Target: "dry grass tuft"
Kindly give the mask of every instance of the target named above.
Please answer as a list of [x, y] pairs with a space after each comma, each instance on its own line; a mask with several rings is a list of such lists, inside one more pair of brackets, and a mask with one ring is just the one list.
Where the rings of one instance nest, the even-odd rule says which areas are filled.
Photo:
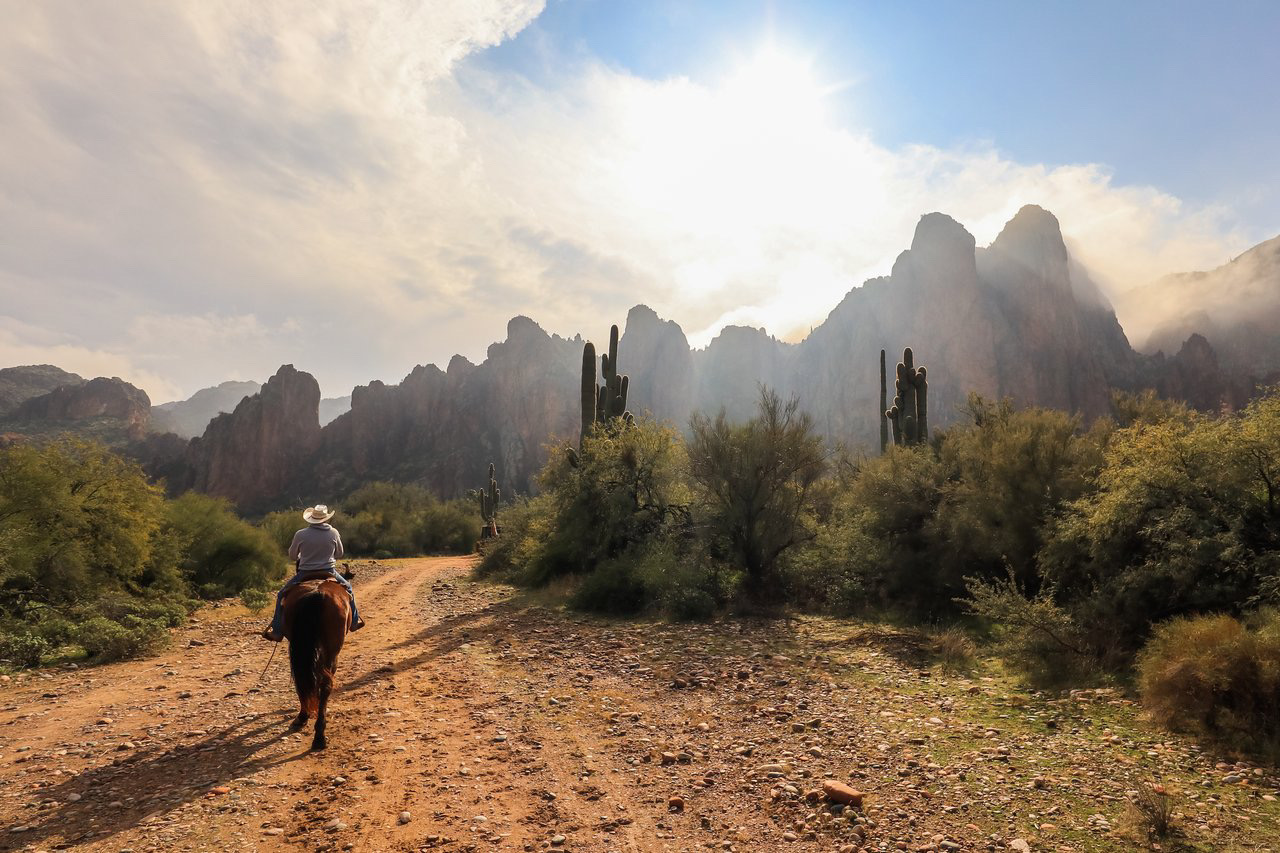
[[927, 646], [946, 672], [966, 672], [972, 670], [975, 664], [977, 649], [972, 639], [962, 629], [953, 627], [933, 632], [930, 636]]

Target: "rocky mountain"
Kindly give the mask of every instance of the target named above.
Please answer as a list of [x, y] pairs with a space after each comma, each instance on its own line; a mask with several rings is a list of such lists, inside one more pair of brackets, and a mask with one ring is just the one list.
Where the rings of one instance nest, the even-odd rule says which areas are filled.
[[149, 431], [151, 404], [146, 392], [118, 378], [99, 377], [80, 384], [64, 384], [47, 393], [27, 399], [0, 421], [0, 432], [13, 432], [28, 435], [47, 435], [62, 432], [72, 432], [117, 445], [142, 438]]
[[[893, 363], [908, 344], [930, 371], [931, 421], [940, 427], [955, 419], [969, 392], [1076, 411], [1089, 418], [1108, 412], [1110, 388], [1135, 386], [1145, 369], [1170, 372], [1178, 357], [1153, 368], [1141, 367], [1109, 307], [1066, 250], [1056, 218], [1038, 207], [1020, 210], [991, 245], [980, 249], [962, 225], [941, 213], [922, 216], [911, 245], [894, 263], [891, 273], [853, 290], [801, 344], [784, 343], [755, 328], [727, 327], [703, 350], [691, 350], [681, 328], [642, 305], [629, 311], [620, 343], [620, 368], [631, 376], [630, 408], [683, 426], [693, 411], [715, 412], [723, 406], [734, 419], [751, 415], [761, 383], [800, 399], [826, 437], [869, 448], [878, 442], [879, 350], [887, 349]], [[486, 464], [493, 460], [507, 493], [531, 491], [551, 440], [576, 436], [582, 339], [551, 336], [527, 317], [510, 321], [505, 342], [493, 344], [480, 365], [456, 356], [444, 371], [433, 365], [418, 367], [396, 386], [377, 382], [353, 390], [350, 410], [321, 428], [315, 380], [288, 366], [231, 414], [219, 416], [186, 453], [187, 485], [234, 499], [246, 508], [262, 508], [283, 497], [301, 503], [339, 496], [372, 479], [420, 482], [442, 495], [455, 496], [481, 482]], [[1170, 388], [1213, 380], [1201, 359]]]
[[1144, 353], [1176, 353], [1192, 334], [1200, 334], [1212, 346], [1225, 370], [1263, 376], [1280, 371], [1280, 236], [1259, 244], [1214, 271], [1174, 274], [1123, 294], [1116, 306], [1132, 332], [1137, 348]]
[[290, 486], [304, 476], [321, 441], [318, 413], [320, 394], [318, 383], [311, 375], [297, 370], [291, 365], [283, 365], [257, 394], [243, 398], [232, 412], [216, 415], [201, 437], [192, 439], [185, 452], [180, 470], [170, 469], [170, 489], [176, 492], [192, 489], [208, 494], [227, 498], [244, 507], [254, 507], [269, 499], [286, 495]]
[[[1030, 205], [1020, 210], [989, 246], [981, 247], [960, 223], [938, 212], [921, 217], [909, 248], [898, 256], [889, 273], [852, 290], [804, 341], [791, 345], [752, 328], [727, 327], [704, 349], [692, 350], [682, 329], [641, 304], [629, 311], [620, 343], [620, 368], [631, 376], [630, 409], [684, 426], [693, 412], [726, 410], [733, 419], [751, 416], [761, 384], [798, 398], [827, 439], [874, 450], [879, 436], [879, 352], [886, 349], [892, 366], [907, 345], [929, 370], [931, 424], [938, 428], [954, 421], [970, 392], [1073, 411], [1088, 419], [1107, 413], [1111, 389], [1151, 387], [1205, 409], [1241, 405], [1254, 391], [1254, 381], [1225, 369], [1207, 337], [1193, 334], [1171, 355], [1144, 356], [1134, 352], [1109, 305], [1064, 244], [1056, 217]], [[173, 436], [152, 436], [134, 443], [134, 452], [175, 491], [191, 488], [229, 498], [247, 512], [318, 501], [334, 502], [364, 482], [385, 479], [420, 483], [446, 498], [482, 484], [489, 461], [493, 461], [505, 493], [528, 493], [553, 441], [577, 437], [582, 339], [551, 336], [526, 316], [509, 322], [505, 341], [491, 345], [480, 365], [456, 355], [446, 368], [419, 366], [395, 386], [376, 381], [353, 390], [349, 409], [326, 424], [316, 379], [286, 364], [260, 390], [211, 420], [203, 435], [187, 444]], [[598, 346], [607, 339], [607, 327], [593, 330]]]
[[0, 369], [0, 417], [6, 416], [27, 400], [46, 394], [63, 385], [80, 385], [86, 381], [78, 375], [66, 371], [52, 365], [45, 364], [12, 367]]
[[153, 407], [152, 415], [153, 427], [159, 432], [171, 432], [186, 438], [202, 435], [210, 422], [216, 415], [232, 411], [243, 398], [257, 393], [262, 386], [256, 381], [226, 381], [216, 386], [199, 390], [188, 399], [161, 404]]
[[322, 398], [319, 409], [319, 422], [323, 427], [351, 409], [351, 394], [342, 397], [332, 398]]

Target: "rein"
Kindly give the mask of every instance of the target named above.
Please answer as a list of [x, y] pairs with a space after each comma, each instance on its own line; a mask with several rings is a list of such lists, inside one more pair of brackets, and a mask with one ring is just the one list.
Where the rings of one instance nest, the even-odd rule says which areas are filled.
[[259, 677], [258, 684], [261, 684], [264, 679], [266, 674], [272, 663], [280, 645], [280, 643], [274, 643], [272, 652], [267, 663]]

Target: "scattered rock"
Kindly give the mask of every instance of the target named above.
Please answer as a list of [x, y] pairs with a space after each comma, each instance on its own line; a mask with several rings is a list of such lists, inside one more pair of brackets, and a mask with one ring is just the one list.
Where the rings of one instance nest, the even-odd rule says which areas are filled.
[[829, 801], [861, 809], [865, 794], [845, 784], [834, 780], [825, 780], [822, 785], [822, 791]]

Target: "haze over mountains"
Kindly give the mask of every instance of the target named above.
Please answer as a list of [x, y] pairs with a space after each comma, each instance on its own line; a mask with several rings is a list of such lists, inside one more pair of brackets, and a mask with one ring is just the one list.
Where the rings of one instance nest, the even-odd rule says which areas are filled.
[[[1149, 294], [1151, 341], [1165, 352], [1151, 355], [1135, 352], [1107, 302], [1063, 242], [1056, 217], [1039, 207], [1026, 206], [1008, 223], [989, 247], [979, 247], [964, 226], [940, 212], [922, 216], [909, 249], [899, 255], [890, 273], [851, 290], [821, 325], [799, 344], [784, 343], [755, 328], [727, 327], [704, 349], [692, 350], [681, 327], [640, 304], [629, 311], [620, 345], [620, 369], [631, 376], [630, 408], [683, 426], [692, 412], [725, 409], [736, 419], [752, 414], [759, 383], [798, 397], [828, 439], [871, 448], [878, 440], [879, 350], [888, 350], [891, 365], [908, 345], [929, 369], [931, 421], [939, 427], [953, 421], [969, 392], [1077, 412], [1087, 419], [1108, 413], [1111, 389], [1151, 388], [1204, 409], [1242, 405], [1254, 391], [1254, 380], [1280, 365], [1279, 239], [1264, 243], [1217, 271], [1171, 278], [1180, 313]], [[456, 355], [445, 369], [420, 365], [396, 386], [376, 381], [353, 390], [349, 408], [328, 421], [320, 413], [345, 408], [342, 401], [322, 401], [315, 377], [286, 364], [264, 385], [227, 382], [182, 401], [151, 409], [142, 392], [119, 380], [85, 380], [45, 367], [0, 371], [0, 403], [28, 393], [28, 398], [0, 410], [0, 431], [40, 434], [90, 418], [117, 418], [132, 452], [176, 491], [191, 488], [229, 498], [247, 512], [340, 496], [371, 479], [419, 482], [444, 496], [457, 496], [481, 481], [487, 462], [495, 461], [506, 493], [529, 492], [552, 439], [577, 436], [579, 375], [583, 338], [551, 335], [526, 316], [510, 320], [505, 341], [491, 345], [481, 365]], [[1204, 300], [1204, 286], [1233, 297], [1232, 307], [1202, 317], [1185, 309]], [[597, 344], [608, 337], [607, 322], [586, 332]], [[1218, 348], [1230, 358], [1228, 371], [1218, 365]], [[1235, 300], [1247, 300], [1256, 310], [1238, 310]]]

